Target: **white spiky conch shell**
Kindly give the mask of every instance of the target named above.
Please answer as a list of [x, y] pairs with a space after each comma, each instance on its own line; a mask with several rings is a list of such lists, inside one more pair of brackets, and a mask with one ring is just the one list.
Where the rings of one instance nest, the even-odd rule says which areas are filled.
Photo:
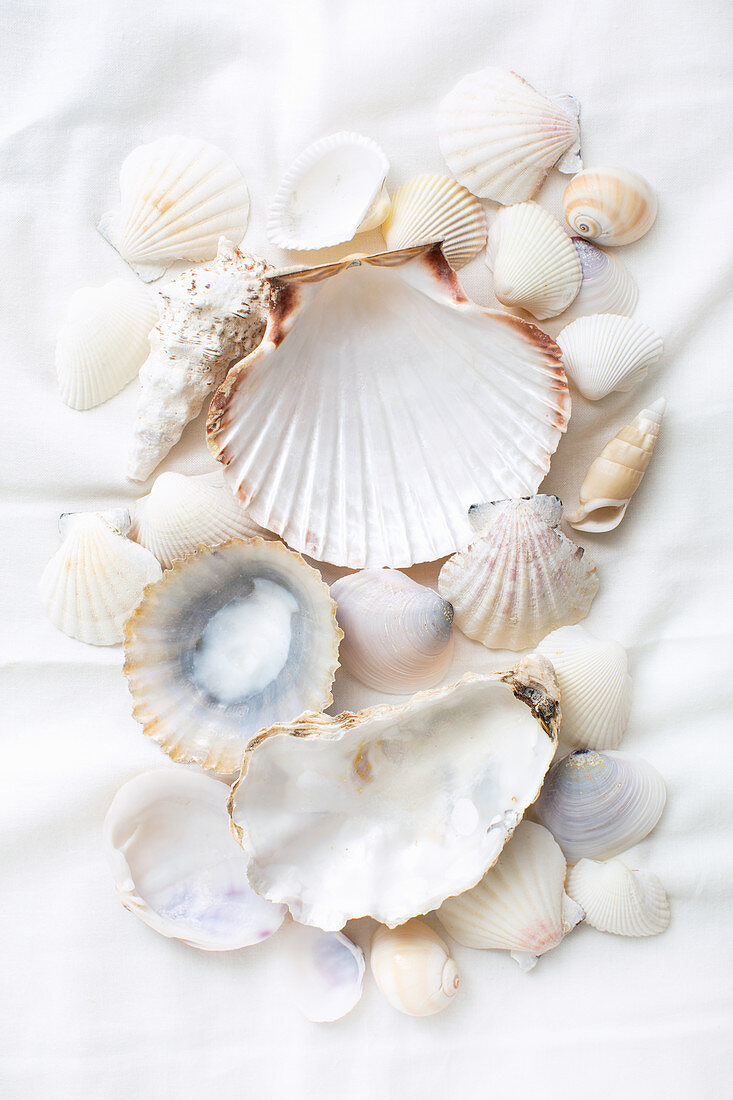
[[234, 950], [262, 941], [281, 927], [287, 909], [263, 899], [252, 890], [247, 879], [247, 858], [230, 833], [226, 809], [227, 785], [211, 777], [182, 769], [167, 768], [146, 772], [128, 781], [117, 791], [104, 821], [104, 843], [117, 894], [125, 907], [156, 932], [203, 950]]
[[604, 863], [582, 858], [568, 873], [566, 887], [568, 892], [585, 910], [587, 924], [600, 931], [626, 936], [641, 937], [656, 935], [665, 931], [670, 921], [670, 906], [664, 887], [657, 876], [648, 872], [632, 869], [617, 858]]
[[233, 829], [250, 857], [249, 880], [263, 896], [288, 904], [295, 920], [336, 931], [350, 918], [369, 915], [392, 928], [436, 907], [447, 897], [472, 886], [496, 859], [526, 807], [534, 800], [555, 750], [557, 717], [556, 682], [549, 662], [530, 655], [512, 672], [483, 675], [468, 674], [457, 684], [413, 696], [409, 702], [393, 707], [380, 705], [353, 715], [304, 715], [300, 722], [272, 727], [250, 743], [229, 803]]
[[384, 183], [389, 167], [389, 160], [374, 141], [355, 132], [339, 132], [313, 142], [294, 161], [283, 178], [274, 198], [268, 215], [267, 232], [272, 243], [284, 249], [297, 250], [319, 249], [349, 241], [359, 232], [364, 232], [381, 224], [389, 210], [389, 200]]
[[396, 250], [427, 242], [441, 241], [443, 254], [454, 269], [463, 267], [486, 243], [486, 217], [480, 202], [464, 186], [446, 176], [425, 174], [414, 178], [400, 188], [392, 197], [389, 213], [381, 228], [389, 250]]
[[508, 950], [524, 970], [532, 968], [539, 957], [556, 947], [584, 916], [583, 909], [565, 893], [566, 860], [561, 849], [548, 830], [531, 821], [522, 821], [500, 855], [499, 860], [473, 889], [445, 901], [436, 915], [451, 937], [461, 944], [470, 948]]
[[66, 316], [57, 338], [55, 361], [59, 390], [64, 403], [75, 409], [86, 410], [103, 403], [123, 389], [137, 374], [148, 353], [148, 335], [159, 317], [157, 299], [143, 284], [127, 279], [115, 279], [99, 287], [78, 289], [72, 296], [67, 306]]
[[565, 327], [556, 338], [562, 351], [566, 374], [585, 398], [596, 402], [615, 390], [628, 392], [646, 379], [649, 366], [660, 358], [663, 352], [663, 341], [649, 326], [625, 316], [610, 314], [595, 314], [577, 319]]
[[415, 918], [394, 929], [379, 927], [374, 933], [371, 944], [370, 963], [372, 973], [381, 992], [390, 1005], [405, 1015], [421, 1017], [437, 1014], [451, 1004], [460, 986], [459, 970], [442, 938], [424, 921]]
[[441, 151], [453, 175], [475, 195], [509, 205], [530, 199], [540, 187], [551, 167], [556, 164], [560, 171], [574, 173], [583, 165], [580, 157], [579, 104], [569, 96], [550, 98], [542, 95], [515, 73], [495, 68], [487, 68], [465, 76], [441, 102], [438, 115], [438, 134]]
[[595, 749], [616, 749], [620, 743], [627, 726], [631, 707], [632, 682], [628, 670], [627, 652], [618, 642], [598, 639], [583, 627], [575, 625], [561, 628], [547, 635], [537, 647], [537, 651], [551, 661], [557, 677], [561, 695], [561, 714], [560, 739], [571, 748]]
[[399, 571], [388, 569], [361, 571], [342, 578], [331, 585], [331, 594], [337, 604], [337, 618], [344, 635], [340, 648], [341, 665], [363, 684], [386, 693], [405, 694], [435, 686], [449, 670], [453, 654], [453, 608], [434, 591], [419, 584]]
[[291, 546], [316, 559], [354, 568], [385, 565], [399, 567], [439, 558], [470, 541], [469, 506], [477, 499], [535, 492], [566, 425], [570, 406], [559, 349], [540, 331], [510, 316], [483, 310], [467, 299], [438, 245], [367, 257], [348, 257], [339, 263], [272, 276], [273, 296], [267, 330], [260, 347], [230, 373], [211, 405], [208, 424], [209, 447], [226, 468], [226, 479], [257, 523], [279, 535]]
[[639, 412], [632, 422], [620, 430], [606, 445], [591, 465], [582, 483], [579, 495], [580, 505], [576, 511], [566, 515], [567, 522], [580, 531], [605, 532], [615, 529], [622, 520], [632, 496], [641, 482], [656, 444], [666, 403], [663, 397]]
[[201, 261], [214, 258], [222, 234], [239, 244], [246, 230], [249, 216], [249, 195], [243, 176], [230, 157], [217, 147], [199, 139], [170, 136], [137, 147], [124, 161], [120, 175], [120, 207], [104, 215], [99, 226], [101, 232], [146, 281], [159, 277], [170, 262], [179, 259]]
[[636, 172], [611, 166], [583, 170], [569, 182], [563, 195], [563, 212], [566, 220], [574, 233], [605, 246], [619, 246], [635, 242], [648, 232], [655, 220], [657, 212], [656, 196], [647, 181]]
[[534, 811], [539, 821], [549, 829], [562, 848], [568, 861], [572, 864], [583, 858], [606, 859], [625, 851], [647, 836], [659, 820], [666, 801], [665, 784], [656, 769], [641, 757], [621, 751], [578, 750], [554, 764], [548, 773]]
[[277, 947], [284, 965], [282, 983], [297, 1007], [306, 1018], [317, 1023], [330, 1022], [340, 1019], [355, 1007], [361, 997], [366, 964], [363, 951], [341, 932], [327, 932], [311, 926], [288, 921], [278, 935]]
[[499, 209], [492, 223], [487, 238], [487, 263], [493, 274], [493, 289], [496, 297], [504, 306], [524, 309], [540, 320], [555, 316], [567, 308], [579, 292], [582, 280], [582, 270], [577, 251], [570, 238], [551, 214], [535, 203], [527, 202]]
[[626, 316], [633, 316], [638, 300], [638, 287], [626, 267], [614, 251], [607, 252], [582, 237], [572, 237], [581, 264], [582, 280], [579, 292], [563, 315], [563, 319], [568, 323], [577, 318], [599, 313], [608, 313]]
[[160, 577], [162, 568], [150, 552], [125, 537], [130, 525], [129, 513], [122, 509], [117, 516], [94, 513], [71, 513], [61, 517], [62, 544], [47, 565], [40, 580], [39, 593], [48, 617], [56, 627], [73, 638], [95, 645], [113, 645], [123, 640], [125, 623], [141, 600], [145, 587]]
[[518, 650], [532, 647], [551, 630], [578, 622], [587, 615], [599, 585], [595, 566], [586, 553], [559, 530], [563, 506], [557, 497], [541, 495], [530, 498], [500, 501], [472, 506], [470, 516], [476, 537], [472, 545], [450, 558], [441, 569], [438, 583], [439, 593], [453, 605], [456, 624], [463, 633], [490, 648]]
[[335, 606], [319, 574], [280, 542], [233, 540], [214, 550], [204, 549], [174, 564], [157, 584], [150, 586], [125, 631], [125, 671], [133, 701], [133, 714], [145, 731], [171, 758], [229, 775], [238, 772], [245, 747], [256, 733], [276, 720], [289, 721], [310, 710], [319, 710], [329, 705], [341, 633], [335, 621]]

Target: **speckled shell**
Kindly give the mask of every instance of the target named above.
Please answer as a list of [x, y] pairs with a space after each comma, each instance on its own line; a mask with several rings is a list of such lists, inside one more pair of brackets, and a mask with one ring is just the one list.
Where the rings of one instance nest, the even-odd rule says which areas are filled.
[[451, 1005], [460, 985], [460, 975], [457, 965], [450, 956], [449, 949], [439, 935], [422, 920], [413, 919], [395, 929], [379, 927], [372, 937], [370, 961], [372, 973], [381, 992], [390, 1005], [405, 1015], [421, 1017], [436, 1014]]
[[568, 873], [566, 888], [568, 892], [585, 910], [587, 923], [600, 931], [626, 936], [641, 937], [660, 934], [668, 927], [670, 920], [670, 905], [664, 888], [658, 877], [650, 873], [629, 868], [619, 858], [604, 863], [582, 858]]
[[645, 179], [635, 172], [613, 167], [584, 169], [567, 184], [563, 198], [563, 212], [566, 220], [574, 233], [604, 246], [618, 246], [632, 243], [645, 235], [654, 223], [657, 212], [656, 196]]
[[486, 243], [486, 219], [482, 205], [467, 189], [448, 177], [437, 175], [423, 175], [415, 178], [403, 186], [393, 195], [389, 214], [381, 227], [388, 249], [400, 249], [421, 243], [439, 241], [444, 255], [454, 269], [463, 267]]
[[597, 314], [577, 319], [563, 329], [557, 337], [557, 343], [561, 347], [566, 372], [583, 396], [590, 400], [599, 400], [616, 390], [630, 391], [647, 378], [648, 367], [659, 359], [663, 352], [663, 341], [652, 329], [640, 322], [624, 316], [611, 314]]

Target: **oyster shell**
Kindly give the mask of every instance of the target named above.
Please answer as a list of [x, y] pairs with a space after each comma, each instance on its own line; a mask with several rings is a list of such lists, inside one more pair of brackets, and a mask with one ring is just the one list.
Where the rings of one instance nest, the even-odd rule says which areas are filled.
[[663, 341], [651, 328], [626, 316], [610, 314], [594, 314], [574, 321], [563, 329], [557, 337], [557, 342], [561, 349], [566, 372], [583, 396], [592, 401], [599, 400], [614, 390], [629, 391], [646, 379], [649, 366], [660, 358], [663, 352]]
[[486, 218], [480, 202], [465, 188], [449, 177], [437, 175], [421, 175], [408, 182], [393, 195], [389, 213], [381, 228], [388, 249], [395, 250], [426, 242], [440, 241], [444, 256], [454, 269], [464, 266], [486, 243]]
[[380, 991], [393, 1008], [406, 1015], [420, 1017], [433, 1015], [443, 1010], [451, 1004], [460, 986], [460, 974], [447, 946], [438, 934], [423, 921], [414, 918], [394, 930], [379, 926], [372, 938], [370, 960], [371, 970]]
[[627, 867], [621, 860], [615, 859], [604, 863], [582, 858], [567, 874], [567, 891], [585, 910], [587, 923], [598, 930], [626, 936], [641, 937], [660, 934], [666, 930], [670, 921], [670, 906], [664, 887], [656, 875]]
[[601, 167], [583, 170], [568, 183], [563, 198], [563, 213], [573, 232], [605, 246], [617, 246], [633, 243], [647, 233], [656, 219], [657, 209], [656, 196], [647, 181], [636, 172], [613, 167]]

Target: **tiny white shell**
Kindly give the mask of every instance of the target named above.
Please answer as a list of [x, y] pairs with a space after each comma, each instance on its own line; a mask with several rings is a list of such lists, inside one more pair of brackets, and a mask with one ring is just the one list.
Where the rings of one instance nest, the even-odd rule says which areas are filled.
[[568, 183], [563, 198], [563, 210], [565, 218], [574, 233], [605, 246], [618, 246], [632, 243], [645, 235], [654, 223], [657, 212], [657, 202], [655, 194], [645, 179], [633, 171], [612, 167], [600, 167], [583, 170]]
[[327, 932], [315, 927], [289, 921], [278, 935], [278, 947], [282, 953], [285, 966], [284, 980], [296, 1005], [306, 1018], [318, 1023], [338, 1020], [352, 1010], [361, 998], [365, 965], [364, 954], [360, 948], [340, 932]]
[[486, 218], [480, 202], [464, 187], [449, 177], [437, 175], [421, 175], [408, 182], [393, 195], [389, 214], [381, 227], [388, 249], [400, 249], [424, 242], [440, 241], [444, 255], [454, 269], [463, 267], [486, 243]]
[[649, 366], [660, 358], [663, 352], [663, 341], [651, 328], [626, 316], [599, 313], [577, 319], [563, 329], [555, 339], [562, 351], [566, 373], [584, 397], [593, 401], [599, 400], [615, 390], [630, 391], [646, 378]]
[[406, 1015], [422, 1017], [436, 1014], [450, 1005], [460, 986], [460, 975], [445, 943], [424, 921], [415, 918], [394, 929], [380, 926], [375, 932], [372, 940], [370, 962], [372, 972], [380, 991], [393, 1008]]
[[586, 923], [600, 931], [635, 937], [656, 935], [665, 931], [670, 921], [670, 906], [664, 887], [656, 875], [627, 867], [621, 860], [615, 859], [604, 863], [582, 858], [568, 873], [566, 887], [569, 894], [586, 911]]
[[638, 287], [625, 266], [614, 251], [607, 252], [582, 237], [573, 237], [572, 240], [578, 254], [582, 270], [582, 282], [578, 294], [562, 317], [567, 323], [579, 317], [600, 313], [610, 313], [627, 316], [633, 315], [638, 301]]

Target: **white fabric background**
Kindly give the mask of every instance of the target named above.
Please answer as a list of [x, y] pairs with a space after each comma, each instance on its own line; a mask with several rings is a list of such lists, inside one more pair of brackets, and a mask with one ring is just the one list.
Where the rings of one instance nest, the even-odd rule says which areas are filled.
[[[691, 1098], [731, 1094], [731, 851], [733, 840], [730, 611], [731, 233], [732, 8], [723, 0], [544, 2], [540, 0], [295, 0], [291, 3], [225, 0], [4, 0], [0, 87], [2, 94], [2, 365], [3, 379], [1, 676], [3, 704], [0, 810], [2, 837], [0, 1094], [14, 1098], [91, 1098], [308, 1097], [559, 1096]], [[95, 230], [96, 218], [115, 201], [118, 169], [125, 155], [141, 141], [176, 132], [204, 137], [229, 150], [246, 174], [253, 201], [247, 245], [279, 263], [263, 232], [266, 206], [289, 159], [312, 139], [345, 127], [376, 138], [391, 159], [391, 187], [422, 171], [443, 171], [433, 122], [438, 101], [460, 76], [488, 64], [514, 68], [546, 93], [569, 91], [581, 99], [585, 162], [627, 164], [649, 177], [660, 195], [660, 218], [648, 237], [622, 254], [642, 290], [637, 315], [665, 336], [665, 357], [642, 389], [591, 406], [579, 400], [545, 486], [574, 504], [582, 473], [602, 444], [646, 402], [663, 393], [670, 404], [656, 455], [627, 517], [613, 535], [579, 537], [598, 563], [602, 584], [587, 625], [626, 644], [633, 663], [635, 698], [625, 747], [650, 759], [668, 781], [668, 805], [660, 825], [632, 856], [666, 882], [674, 913], [668, 933], [651, 941], [623, 940], [581, 927], [527, 976], [504, 954], [455, 949], [465, 982], [454, 1007], [421, 1021], [394, 1014], [369, 979], [358, 1009], [338, 1024], [319, 1026], [304, 1021], [286, 1001], [276, 968], [277, 939], [235, 954], [205, 954], [159, 937], [122, 909], [111, 886], [100, 843], [102, 819], [116, 787], [140, 771], [169, 763], [132, 721], [119, 648], [94, 649], [60, 635], [45, 619], [35, 594], [39, 573], [57, 545], [56, 516], [62, 510], [100, 508], [139, 495], [124, 479], [124, 458], [134, 410], [135, 386], [91, 413], [74, 413], [58, 400], [53, 365], [54, 337], [70, 292], [127, 272]], [[211, 469], [198, 421], [164, 467], [187, 471]], [[465, 287], [481, 302], [489, 302], [488, 275], [480, 258], [464, 274]], [[341, 677], [336, 702], [351, 706], [366, 701]], [[556, 210], [563, 183], [555, 175], [541, 195]], [[462, 646], [462, 665], [476, 664], [474, 647]], [[353, 931], [366, 944], [371, 923], [363, 921]]]

